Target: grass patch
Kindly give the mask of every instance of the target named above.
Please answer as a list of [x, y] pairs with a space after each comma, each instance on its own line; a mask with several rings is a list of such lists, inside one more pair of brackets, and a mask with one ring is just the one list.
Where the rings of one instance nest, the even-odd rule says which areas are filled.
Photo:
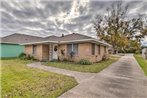
[[1, 58], [0, 59], [1, 60], [8, 60], [13, 59], [17, 59], [19, 57], [3, 57]]
[[134, 56], [136, 59], [138, 63], [141, 67], [144, 72], [144, 73], [147, 77], [147, 60], [145, 60], [142, 56], [138, 54], [134, 54]]
[[7, 60], [1, 60], [2, 65], [1, 68], [2, 73], [1, 76], [1, 81], [2, 93], [1, 91], [2, 98], [55, 98], [73, 87], [78, 84], [77, 83], [76, 80], [72, 77], [62, 75], [54, 73], [32, 68], [25, 66], [28, 62], [29, 63], [31, 62], [26, 60], [27, 61], [16, 59], [11, 59]]
[[44, 65], [49, 66], [58, 67], [59, 68], [71, 70], [75, 71], [86, 72], [95, 73], [99, 72], [105, 68], [107, 67], [114, 62], [118, 60], [118, 57], [111, 57], [111, 58], [105, 61], [102, 61], [98, 63], [95, 63], [91, 65], [83, 65], [75, 63], [67, 62], [45, 62]]

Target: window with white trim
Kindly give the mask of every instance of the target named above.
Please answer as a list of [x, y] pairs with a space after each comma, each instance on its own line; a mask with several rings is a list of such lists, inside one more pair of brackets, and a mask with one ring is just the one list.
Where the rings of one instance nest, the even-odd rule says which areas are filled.
[[69, 56], [71, 52], [75, 52], [73, 53], [77, 55], [78, 53], [78, 44], [67, 44], [67, 53]]

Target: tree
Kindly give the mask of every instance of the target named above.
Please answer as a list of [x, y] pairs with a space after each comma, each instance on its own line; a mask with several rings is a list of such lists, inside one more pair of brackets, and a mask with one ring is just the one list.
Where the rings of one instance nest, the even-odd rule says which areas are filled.
[[[128, 44], [125, 49], [124, 51], [128, 53], [139, 53], [140, 51], [140, 42], [139, 44], [137, 40], [130, 40], [129, 39]], [[122, 52], [121, 50], [120, 52]]]
[[142, 38], [147, 34], [146, 31], [143, 19], [143, 15], [138, 15], [137, 17], [133, 17], [133, 18], [127, 16], [129, 6], [128, 5], [124, 6], [122, 6], [122, 2], [117, 2], [117, 4], [115, 5], [113, 5], [109, 8], [107, 8], [106, 13], [107, 14], [101, 15], [97, 15], [95, 18], [94, 23], [94, 27], [100, 40], [103, 40], [112, 45], [115, 51], [115, 52], [121, 50], [121, 51], [125, 51], [125, 49], [129, 44], [129, 40], [131, 40], [135, 38], [138, 41], [140, 41], [140, 38]]

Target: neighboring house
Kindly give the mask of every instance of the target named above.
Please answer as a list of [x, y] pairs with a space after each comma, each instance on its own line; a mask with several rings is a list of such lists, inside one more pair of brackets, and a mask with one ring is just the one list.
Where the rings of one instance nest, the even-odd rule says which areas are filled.
[[147, 46], [142, 46], [142, 54], [143, 58], [147, 59]]
[[12, 57], [16, 57], [21, 53], [24, 51], [24, 46], [18, 44], [10, 43], [0, 43], [0, 49], [1, 47], [0, 51], [1, 49], [0, 54], [0, 58], [5, 58]]
[[[109, 54], [108, 53], [108, 48], [110, 45], [101, 41], [97, 41], [99, 40], [83, 35], [74, 33], [73, 34], [65, 35], [66, 36], [62, 35], [61, 37], [54, 36], [50, 36], [43, 39], [45, 40], [31, 42], [22, 44], [23, 45], [25, 46], [25, 52], [26, 54], [34, 56], [34, 58], [39, 59], [37, 60], [44, 61], [48, 60], [50, 61], [55, 59], [64, 60], [72, 60], [77, 62], [78, 61], [82, 59], [87, 59], [91, 61], [92, 62], [96, 62], [100, 61], [104, 58], [108, 58]], [[71, 56], [73, 53], [73, 57]]]
[[21, 34], [14, 33], [16, 34], [9, 35], [1, 38], [0, 47], [0, 51], [1, 49], [0, 54], [0, 58], [16, 57], [21, 53], [24, 52], [24, 48], [25, 49], [23, 45], [21, 45], [19, 44], [30, 42], [37, 40], [41, 40], [43, 38], [39, 37], [27, 35]]

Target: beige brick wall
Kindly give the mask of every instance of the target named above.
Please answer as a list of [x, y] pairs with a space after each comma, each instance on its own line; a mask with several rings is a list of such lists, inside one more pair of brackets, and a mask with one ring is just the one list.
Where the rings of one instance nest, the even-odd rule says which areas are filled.
[[42, 48], [42, 44], [38, 44], [40, 45], [37, 45], [37, 51], [36, 55], [34, 55], [36, 59], [42, 60], [42, 53], [43, 55], [42, 50], [43, 52]]
[[38, 44], [37, 47], [36, 52], [38, 52], [34, 55], [32, 54], [33, 52], [33, 45], [26, 45], [25, 48], [25, 52], [26, 54], [34, 56], [34, 58], [42, 61], [43, 60], [48, 60], [49, 58], [49, 45]]
[[65, 56], [67, 52], [67, 45], [65, 44], [61, 44], [63, 45], [58, 45], [58, 55], [61, 56], [62, 54], [61, 55], [61, 50], [64, 50]]
[[[104, 50], [104, 46], [100, 46], [101, 50], [100, 48], [101, 51], [99, 55], [98, 50], [98, 45], [95, 45], [95, 55], [92, 55], [91, 51], [92, 53], [91, 47], [92, 49], [91, 45], [93, 44], [89, 43], [80, 43], [78, 46], [78, 55], [75, 55], [73, 59], [73, 60], [77, 62], [81, 59], [87, 59], [91, 61], [92, 62], [96, 62], [101, 61], [104, 54], [105, 54]], [[70, 59], [70, 56], [67, 55], [67, 46], [65, 43], [64, 45], [60, 45], [59, 48], [59, 58], [62, 59], [61, 52], [60, 53], [61, 49], [65, 49], [65, 56], [62, 58]]]
[[25, 53], [31, 55], [32, 55], [32, 45], [26, 45], [25, 48]]
[[[75, 61], [77, 62], [81, 59], [87, 59], [91, 61], [92, 62], [96, 62], [101, 61], [104, 54], [106, 54], [107, 54], [108, 57], [108, 49], [106, 47], [106, 53], [105, 53], [104, 48], [105, 47], [101, 45], [100, 48], [100, 53], [99, 55], [98, 45], [95, 45], [95, 55], [92, 55], [91, 51], [92, 53], [91, 47], [92, 49], [91, 45], [93, 44], [89, 43], [79, 43], [78, 48], [78, 55], [75, 55], [73, 59], [71, 59]], [[37, 59], [40, 60], [49, 60], [49, 45], [46, 45], [41, 44], [37, 45], [37, 54], [33, 56]], [[63, 60], [65, 58], [70, 60], [70, 58], [71, 60], [70, 56], [67, 55], [67, 44], [60, 44], [62, 45], [58, 45], [58, 55], [59, 59]], [[32, 50], [32, 45], [26, 45], [25, 48], [25, 53], [28, 54], [33, 55], [32, 52], [33, 48]], [[66, 50], [64, 51], [65, 55], [66, 56], [62, 56], [61, 54], [61, 50]]]
[[91, 55], [92, 57], [91, 52], [91, 44], [89, 43], [81, 43], [81, 45], [80, 43], [78, 47], [79, 49], [78, 56], [74, 59], [77, 61], [79, 61], [81, 59], [87, 59], [91, 60]]

